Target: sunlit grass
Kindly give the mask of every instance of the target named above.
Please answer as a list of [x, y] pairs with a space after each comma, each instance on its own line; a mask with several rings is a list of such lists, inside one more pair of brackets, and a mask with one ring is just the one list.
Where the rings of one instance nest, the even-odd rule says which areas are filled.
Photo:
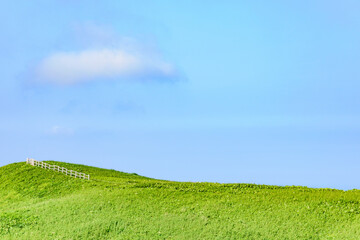
[[20, 163], [11, 164], [0, 168], [0, 239], [360, 239], [360, 191], [345, 191], [330, 189], [314, 189], [302, 187], [285, 187], [245, 184], [190, 183], [162, 181], [116, 171], [59, 162], [50, 162], [70, 169], [83, 172], [91, 175], [91, 181], [72, 178], [56, 172]]

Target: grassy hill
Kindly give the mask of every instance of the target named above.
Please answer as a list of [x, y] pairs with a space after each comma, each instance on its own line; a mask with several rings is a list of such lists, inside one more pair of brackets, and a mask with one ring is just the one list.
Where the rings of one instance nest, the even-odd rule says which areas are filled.
[[194, 183], [164, 181], [116, 171], [60, 162], [49, 162], [49, 163], [90, 174], [92, 181], [76, 179], [51, 170], [47, 170], [21, 163], [15, 163], [0, 168], [0, 239], [207, 239], [360, 239], [360, 190], [346, 191], [327, 189], [314, 189], [303, 187], [285, 187], [245, 184]]

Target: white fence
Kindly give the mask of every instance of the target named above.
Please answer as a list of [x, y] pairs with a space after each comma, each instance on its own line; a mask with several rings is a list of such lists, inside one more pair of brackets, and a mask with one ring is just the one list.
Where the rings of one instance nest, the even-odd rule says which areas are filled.
[[72, 170], [69, 170], [63, 167], [62, 167], [55, 165], [51, 165], [47, 163], [30, 158], [27, 158], [26, 163], [31, 165], [33, 166], [37, 166], [43, 168], [52, 170], [57, 171], [76, 178], [80, 178], [90, 180], [90, 175]]

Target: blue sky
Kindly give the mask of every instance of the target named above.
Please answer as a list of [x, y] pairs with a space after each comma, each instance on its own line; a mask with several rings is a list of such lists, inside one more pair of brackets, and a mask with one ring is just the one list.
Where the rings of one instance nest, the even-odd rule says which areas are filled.
[[1, 165], [24, 160], [29, 156], [39, 160], [50, 159], [85, 164], [131, 172], [155, 178], [184, 181], [236, 182], [350, 189], [360, 187], [358, 174], [360, 170], [360, 67], [360, 3], [355, 1], [203, 1], [58, 1], [7, 1], [0, 9], [0, 75], [0, 141]]

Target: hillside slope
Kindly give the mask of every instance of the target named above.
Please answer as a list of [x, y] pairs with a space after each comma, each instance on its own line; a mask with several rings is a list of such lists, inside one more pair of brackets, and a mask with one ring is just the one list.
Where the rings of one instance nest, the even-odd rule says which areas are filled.
[[31, 166], [24, 163], [15, 163], [0, 168], [0, 239], [360, 239], [360, 190], [347, 191], [328, 189], [313, 189], [302, 187], [286, 187], [246, 184], [193, 183], [163, 181], [126, 173], [81, 165], [58, 162], [49, 163], [90, 174], [92, 181], [77, 179], [53, 171]]

